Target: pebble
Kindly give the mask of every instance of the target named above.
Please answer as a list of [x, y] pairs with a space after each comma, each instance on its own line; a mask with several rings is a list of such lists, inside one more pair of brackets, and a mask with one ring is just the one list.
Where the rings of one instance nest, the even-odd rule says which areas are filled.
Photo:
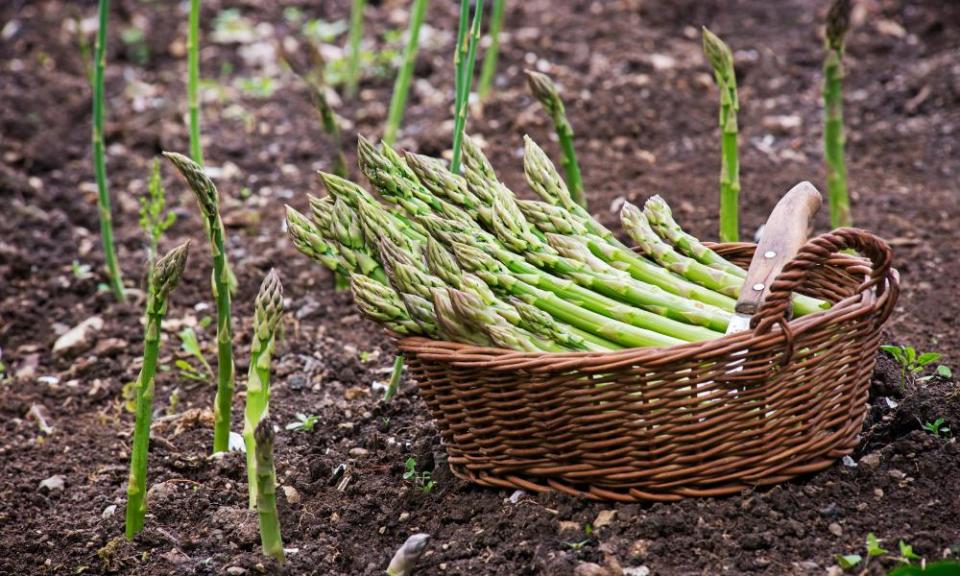
[[56, 475], [49, 477], [40, 482], [39, 489], [49, 491], [47, 492], [63, 491], [65, 487], [65, 478], [61, 475]]
[[509, 498], [510, 503], [517, 504], [520, 500], [526, 493], [522, 490], [517, 489], [513, 492]]
[[877, 452], [873, 452], [863, 456], [859, 461], [859, 464], [863, 465], [866, 468], [870, 469], [874, 469], [878, 467], [880, 463], [880, 456]]
[[399, 522], [403, 522], [410, 518], [410, 514], [407, 512], [402, 512], [399, 517]]
[[597, 564], [588, 562], [582, 562], [575, 567], [574, 576], [611, 576], [610, 572], [605, 568]]
[[349, 456], [360, 457], [365, 456], [369, 454], [369, 452], [367, 449], [360, 447], [356, 447], [349, 450]]
[[649, 576], [651, 573], [649, 568], [643, 565], [636, 567], [630, 567], [624, 568], [622, 572], [623, 576]]
[[116, 513], [117, 505], [113, 504], [108, 506], [103, 510], [101, 514], [101, 518], [105, 520], [110, 518]]
[[226, 574], [233, 576], [241, 576], [247, 573], [247, 569], [237, 566], [231, 566], [226, 569]]
[[616, 510], [603, 510], [598, 513], [596, 518], [593, 523], [594, 528], [601, 528], [608, 525], [612, 522], [616, 515]]
[[635, 558], [641, 559], [646, 557], [649, 549], [650, 541], [645, 539], [638, 539], [631, 545], [630, 550], [630, 555]]
[[85, 320], [65, 333], [56, 340], [52, 350], [54, 355], [62, 357], [75, 355], [87, 350], [93, 346], [95, 335], [104, 327], [104, 320], [98, 316], [94, 316]]
[[906, 474], [898, 469], [891, 469], [888, 473], [891, 477], [898, 480], [902, 480], [906, 478]]
[[107, 338], [98, 342], [93, 349], [93, 354], [99, 357], [111, 357], [122, 351], [127, 347], [127, 343], [125, 340], [117, 338]]
[[282, 488], [286, 499], [288, 503], [295, 504], [299, 503], [301, 500], [301, 496], [297, 489], [292, 486], [284, 485]]
[[558, 527], [558, 532], [576, 531], [580, 531], [581, 528], [579, 523], [572, 521], [560, 521]]
[[828, 531], [835, 536], [840, 537], [844, 533], [840, 525], [836, 523], [831, 523], [828, 527]]

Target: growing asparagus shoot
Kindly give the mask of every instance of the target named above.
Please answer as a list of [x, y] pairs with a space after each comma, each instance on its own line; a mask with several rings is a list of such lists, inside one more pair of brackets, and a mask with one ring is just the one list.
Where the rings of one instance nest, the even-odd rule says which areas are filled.
[[451, 171], [456, 174], [460, 174], [461, 156], [461, 149], [469, 103], [469, 97], [476, 55], [476, 47], [479, 41], [482, 15], [483, 0], [476, 0], [475, 10], [472, 22], [468, 32], [467, 23], [469, 18], [470, 0], [461, 0], [461, 5], [457, 43], [454, 56], [455, 72], [455, 97], [454, 128], [451, 165]]
[[216, 302], [217, 314], [218, 382], [214, 410], [215, 423], [213, 453], [228, 451], [231, 420], [231, 410], [234, 387], [234, 369], [232, 347], [230, 274], [224, 244], [225, 234], [219, 210], [219, 194], [213, 183], [196, 162], [178, 153], [164, 152], [164, 156], [174, 164], [196, 196], [204, 222], [213, 258], [212, 291]]
[[410, 576], [413, 572], [423, 553], [430, 538], [430, 535], [425, 533], [411, 535], [395, 553], [390, 562], [386, 571], [387, 576]]
[[505, 0], [494, 0], [489, 26], [489, 30], [490, 44], [486, 50], [480, 76], [478, 83], [478, 97], [482, 102], [488, 96], [495, 77], [499, 52], [499, 38], [503, 23]]
[[567, 187], [572, 200], [587, 210], [587, 203], [584, 193], [580, 170], [573, 143], [573, 130], [567, 118], [564, 105], [554, 84], [550, 78], [544, 74], [526, 69], [528, 85], [532, 93], [550, 117], [552, 121], [564, 155], [563, 163]]
[[141, 370], [136, 382], [136, 417], [127, 494], [125, 534], [129, 540], [143, 529], [146, 510], [146, 477], [149, 440], [155, 384], [155, 377], [159, 352], [162, 319], [166, 312], [168, 295], [178, 284], [185, 265], [189, 249], [189, 242], [185, 242], [158, 260], [153, 266], [147, 301], [143, 361]]
[[257, 499], [257, 507], [262, 546], [264, 554], [275, 559], [279, 563], [283, 563], [285, 558], [276, 503], [276, 475], [273, 452], [275, 436], [269, 416], [265, 412], [254, 432], [254, 437], [256, 445]]
[[93, 126], [92, 131], [93, 163], [98, 192], [98, 210], [101, 233], [101, 239], [107, 271], [108, 280], [111, 290], [118, 301], [125, 302], [126, 296], [116, 253], [113, 232], [111, 204], [106, 173], [106, 165], [104, 137], [104, 81], [106, 53], [107, 30], [109, 15], [109, 0], [99, 0], [98, 9], [98, 19], [99, 23], [95, 51], [95, 59], [93, 71]]
[[835, 0], [828, 13], [826, 31], [827, 54], [824, 65], [825, 80], [823, 90], [825, 116], [824, 123], [824, 151], [827, 168], [827, 184], [831, 224], [834, 228], [852, 226], [852, 221], [849, 202], [845, 161], [845, 138], [843, 120], [843, 109], [842, 82], [844, 71], [842, 60], [846, 34], [849, 28], [851, 5], [850, 0]]
[[188, 92], [190, 151], [192, 159], [198, 164], [202, 166], [204, 163], [200, 138], [200, 115], [198, 89], [199, 85], [199, 34], [200, 0], [190, 0], [189, 30], [187, 47], [188, 53]]
[[366, 0], [353, 0], [350, 16], [348, 62], [348, 68], [346, 82], [346, 93], [348, 97], [352, 97], [356, 95], [360, 77], [361, 48], [361, 44], [363, 32], [363, 22]]
[[403, 116], [410, 83], [412, 77], [419, 46], [418, 42], [420, 30], [427, 10], [428, 0], [414, 0], [410, 15], [410, 21], [408, 29], [408, 34], [403, 57], [403, 62], [400, 68], [395, 82], [394, 89], [390, 104], [387, 123], [383, 138], [387, 144], [392, 145], [395, 141]]
[[271, 270], [262, 283], [255, 302], [254, 325], [254, 332], [251, 344], [243, 434], [246, 454], [248, 478], [249, 506], [252, 509], [256, 507], [258, 496], [257, 478], [255, 429], [265, 415], [269, 404], [270, 392], [271, 359], [275, 340], [275, 333], [283, 311], [283, 301], [282, 286], [275, 270]]
[[720, 220], [719, 238], [723, 242], [735, 242], [739, 240], [739, 226], [738, 222], [740, 185], [738, 151], [738, 128], [737, 115], [739, 104], [732, 51], [721, 39], [704, 27], [703, 32], [703, 49], [709, 64], [714, 72], [714, 77], [720, 92], [720, 103], [719, 122], [721, 133]]

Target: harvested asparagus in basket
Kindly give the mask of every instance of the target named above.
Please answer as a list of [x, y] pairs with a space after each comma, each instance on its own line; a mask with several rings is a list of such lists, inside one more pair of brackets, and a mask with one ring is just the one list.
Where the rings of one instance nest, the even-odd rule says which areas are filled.
[[[627, 347], [662, 347], [723, 337], [747, 273], [679, 227], [662, 197], [651, 198], [643, 209], [627, 204], [622, 214], [626, 231], [640, 246], [636, 253], [574, 201], [555, 166], [532, 140], [526, 138], [524, 168], [529, 185], [543, 200], [521, 200], [500, 180], [475, 140], [463, 137], [463, 176], [450, 172], [443, 161], [359, 140], [360, 168], [385, 203], [356, 184], [333, 175], [320, 174], [330, 197], [310, 198], [311, 218], [287, 208], [287, 229], [297, 249], [337, 273], [349, 275], [354, 298], [361, 313], [401, 337], [416, 336], [532, 352], [609, 351]], [[794, 299], [795, 315], [809, 314], [829, 306], [826, 302], [799, 296]]]

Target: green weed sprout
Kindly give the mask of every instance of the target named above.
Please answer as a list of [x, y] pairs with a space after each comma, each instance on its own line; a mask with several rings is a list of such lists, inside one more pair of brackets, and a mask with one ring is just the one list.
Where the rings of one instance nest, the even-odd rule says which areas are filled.
[[844, 72], [842, 61], [845, 37], [849, 27], [851, 4], [850, 0], [835, 0], [830, 9], [827, 17], [826, 34], [827, 53], [824, 65], [825, 82], [823, 88], [824, 110], [824, 153], [827, 166], [827, 183], [831, 226], [838, 228], [852, 225], [848, 192], [844, 150], [845, 140], [842, 110], [843, 106], [842, 83]]
[[566, 116], [564, 105], [554, 84], [550, 78], [544, 74], [527, 69], [526, 73], [529, 87], [531, 92], [551, 118], [562, 149], [564, 157], [562, 162], [564, 169], [566, 182], [571, 198], [584, 209], [588, 208], [583, 189], [583, 185], [580, 170], [573, 143], [573, 130]]
[[[163, 234], [176, 221], [176, 214], [172, 211], [166, 211], [165, 191], [162, 184], [159, 159], [154, 159], [148, 184], [147, 195], [140, 197], [139, 225], [147, 238], [147, 258], [148, 270], [152, 272], [152, 266], [157, 256], [159, 241]], [[150, 286], [149, 276], [146, 281]]]
[[136, 384], [136, 417], [129, 476], [125, 528], [126, 538], [131, 539], [143, 529], [146, 510], [146, 479], [149, 439], [157, 362], [159, 351], [162, 319], [167, 309], [167, 297], [179, 282], [188, 256], [189, 242], [185, 242], [168, 253], [156, 262], [150, 275], [151, 283], [147, 302], [143, 362]]
[[918, 353], [914, 347], [910, 346], [882, 345], [879, 349], [891, 355], [896, 362], [900, 365], [902, 378], [906, 380], [908, 375], [915, 375], [921, 372], [929, 365], [939, 360], [943, 354], [932, 352]]
[[126, 298], [117, 257], [113, 233], [111, 204], [106, 173], [106, 164], [104, 138], [104, 82], [109, 4], [109, 0], [99, 0], [98, 9], [99, 24], [95, 49], [95, 61], [93, 71], [93, 123], [92, 136], [94, 172], [98, 190], [98, 208], [102, 243], [110, 288], [118, 301], [125, 302]]
[[738, 129], [737, 114], [739, 106], [733, 56], [731, 50], [721, 39], [704, 27], [703, 32], [703, 50], [710, 65], [714, 72], [714, 77], [720, 91], [720, 107], [719, 122], [722, 134], [721, 147], [722, 164], [720, 182], [720, 226], [719, 237], [722, 242], [736, 242], [739, 238], [739, 226], [738, 221], [740, 184], [738, 150]]
[[249, 504], [251, 509], [255, 508], [258, 499], [255, 430], [267, 413], [269, 403], [270, 389], [271, 358], [274, 346], [275, 333], [283, 311], [283, 301], [282, 286], [275, 270], [271, 270], [262, 283], [255, 303], [254, 326], [247, 383], [247, 391], [243, 435], [246, 451], [248, 478]]
[[426, 14], [428, 0], [414, 0], [411, 10], [407, 41], [404, 52], [403, 61], [397, 76], [389, 110], [387, 123], [383, 139], [389, 146], [394, 144], [403, 116], [410, 84], [418, 51], [418, 42], [420, 30]]
[[939, 438], [950, 434], [950, 428], [944, 425], [945, 421], [943, 417], [938, 417], [932, 422], [922, 423], [922, 429]]
[[231, 410], [234, 387], [234, 369], [232, 347], [231, 308], [231, 279], [224, 244], [224, 229], [219, 210], [219, 195], [213, 183], [196, 162], [178, 153], [165, 152], [164, 156], [180, 171], [197, 198], [204, 219], [213, 258], [212, 290], [216, 301], [217, 313], [218, 383], [214, 409], [215, 423], [213, 453], [228, 451], [231, 420]]

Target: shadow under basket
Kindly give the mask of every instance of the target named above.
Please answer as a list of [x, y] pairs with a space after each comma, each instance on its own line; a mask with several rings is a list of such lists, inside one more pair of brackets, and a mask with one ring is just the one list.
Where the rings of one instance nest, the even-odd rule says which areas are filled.
[[[882, 326], [895, 306], [900, 287], [888, 244], [859, 229], [839, 229], [809, 241], [776, 279], [748, 331], [708, 341], [657, 349], [632, 349], [614, 352], [542, 353], [486, 348], [422, 338], [400, 338], [398, 345], [442, 436], [454, 475], [480, 485], [541, 492], [554, 490], [591, 499], [626, 501], [673, 501], [688, 497], [721, 496], [824, 469], [857, 446]], [[829, 310], [787, 321], [790, 296], [794, 291], [834, 302]], [[748, 265], [755, 248], [754, 244], [711, 244], [717, 252], [739, 265]], [[867, 258], [845, 253], [848, 248]]]

